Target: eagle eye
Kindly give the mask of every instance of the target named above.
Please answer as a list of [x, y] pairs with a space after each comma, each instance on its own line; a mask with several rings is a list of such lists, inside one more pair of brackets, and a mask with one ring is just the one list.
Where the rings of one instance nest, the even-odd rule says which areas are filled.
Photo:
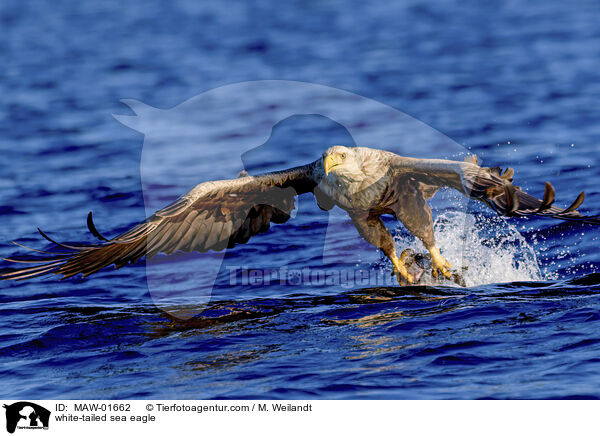
[[342, 153], [341, 156], [342, 159], [345, 159], [346, 158], [346, 154], [344, 153]]

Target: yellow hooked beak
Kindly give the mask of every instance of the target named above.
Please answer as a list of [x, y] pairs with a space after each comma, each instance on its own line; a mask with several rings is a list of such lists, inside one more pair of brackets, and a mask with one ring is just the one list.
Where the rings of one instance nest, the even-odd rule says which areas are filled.
[[337, 155], [332, 154], [326, 156], [324, 162], [324, 167], [326, 175], [328, 175], [331, 170], [335, 167], [341, 164], [341, 158]]

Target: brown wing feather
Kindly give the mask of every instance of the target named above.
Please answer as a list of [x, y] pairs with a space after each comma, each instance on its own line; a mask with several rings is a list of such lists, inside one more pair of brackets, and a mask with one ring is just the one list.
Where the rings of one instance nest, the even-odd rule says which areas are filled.
[[510, 216], [521, 216], [532, 215], [591, 224], [600, 224], [600, 216], [583, 216], [576, 210], [582, 203], [584, 199], [583, 191], [570, 206], [564, 209], [553, 205], [555, 198], [555, 190], [550, 183], [546, 182], [544, 195], [541, 200], [526, 193], [519, 187], [512, 184], [513, 169], [509, 168], [501, 175], [499, 168], [489, 168], [470, 166], [463, 171], [463, 181], [465, 194], [482, 201], [501, 215]]
[[38, 264], [33, 266], [3, 273], [0, 278], [18, 280], [50, 274], [62, 274], [64, 278], [80, 274], [86, 276], [112, 264], [117, 268], [136, 262], [145, 256], [150, 258], [161, 252], [168, 254], [178, 251], [191, 251], [206, 252], [210, 250], [217, 251], [247, 242], [254, 235], [266, 232], [272, 223], [282, 223], [288, 220], [293, 207], [296, 195], [312, 191], [317, 184], [313, 179], [313, 163], [300, 167], [254, 177], [244, 177], [232, 180], [202, 183], [173, 203], [155, 213], [143, 222], [110, 240], [103, 237], [96, 229], [90, 215], [88, 219], [88, 228], [102, 243], [94, 245], [76, 246], [57, 243], [40, 231], [44, 237], [70, 251], [41, 258], [17, 259], [4, 259], [13, 262]]

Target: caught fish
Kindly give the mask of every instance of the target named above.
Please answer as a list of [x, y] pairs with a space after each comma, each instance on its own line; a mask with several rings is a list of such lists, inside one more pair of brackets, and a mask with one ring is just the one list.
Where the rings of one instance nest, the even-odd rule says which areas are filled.
[[400, 259], [405, 263], [407, 270], [414, 278], [414, 284], [442, 284], [452, 282], [465, 288], [466, 284], [464, 276], [467, 271], [468, 267], [462, 267], [461, 271], [455, 270], [457, 269], [450, 270], [450, 277], [446, 278], [443, 274], [438, 274], [436, 278], [430, 273], [433, 269], [431, 258], [429, 254], [422, 253], [418, 253], [411, 249], [407, 249], [402, 252]]

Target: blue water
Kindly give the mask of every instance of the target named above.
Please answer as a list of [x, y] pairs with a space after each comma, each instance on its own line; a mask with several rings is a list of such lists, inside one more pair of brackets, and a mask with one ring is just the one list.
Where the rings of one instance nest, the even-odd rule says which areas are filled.
[[[514, 166], [517, 185], [539, 196], [547, 179], [557, 188], [557, 201], [565, 206], [585, 189], [583, 212], [600, 214], [599, 165], [600, 121], [600, 5], [596, 2], [477, 2], [439, 1], [425, 6], [419, 0], [377, 5], [372, 2], [229, 2], [226, 8], [219, 2], [164, 2], [3, 2], [0, 6], [0, 60], [0, 254], [10, 256], [22, 253], [10, 240], [43, 249], [50, 247], [35, 231], [39, 226], [61, 241], [92, 242], [85, 228], [85, 215], [93, 209], [99, 230], [111, 236], [146, 217], [147, 177], [140, 165], [149, 138], [117, 122], [112, 114], [132, 115], [119, 100], [130, 97], [165, 110], [212, 88], [248, 80], [294, 80], [336, 87], [384, 103], [424, 123], [480, 157], [486, 165]], [[166, 312], [157, 306], [143, 263], [114, 272], [110, 267], [86, 279], [43, 278], [25, 282], [0, 282], [0, 396], [14, 398], [257, 398], [372, 399], [473, 398], [600, 398], [600, 229], [539, 219], [498, 221], [489, 210], [475, 205], [467, 211], [477, 230], [468, 288], [433, 286], [426, 287], [227, 284], [228, 264], [277, 269], [284, 265], [384, 271], [390, 266], [343, 221], [334, 232], [337, 253], [352, 255], [353, 263], [322, 256], [328, 220], [308, 197], [300, 200], [297, 217], [227, 254], [209, 303], [200, 296]], [[258, 125], [243, 136], [230, 134], [228, 120], [198, 127], [198, 135], [210, 128], [216, 151], [210, 163], [186, 159], [189, 165], [152, 190], [167, 199], [213, 177], [235, 177], [238, 169], [227, 154], [242, 140], [255, 141], [256, 150], [234, 158], [251, 173], [289, 167], [316, 158], [328, 145], [353, 142], [345, 128], [320, 116], [303, 114], [281, 122], [264, 145]], [[442, 193], [432, 203], [442, 252], [452, 253], [461, 232], [448, 225], [456, 216], [452, 194]], [[407, 132], [402, 140], [414, 153], [449, 155]], [[357, 119], [354, 125], [381, 134], [389, 131], [388, 120], [375, 116]], [[388, 220], [399, 247], [415, 244], [403, 228]], [[233, 100], [245, 107], [256, 95], [240, 93]], [[277, 110], [296, 104], [295, 94], [285, 95]], [[193, 314], [187, 321], [173, 315], [180, 310]], [[246, 116], [260, 116], [273, 108], [263, 108]]]

